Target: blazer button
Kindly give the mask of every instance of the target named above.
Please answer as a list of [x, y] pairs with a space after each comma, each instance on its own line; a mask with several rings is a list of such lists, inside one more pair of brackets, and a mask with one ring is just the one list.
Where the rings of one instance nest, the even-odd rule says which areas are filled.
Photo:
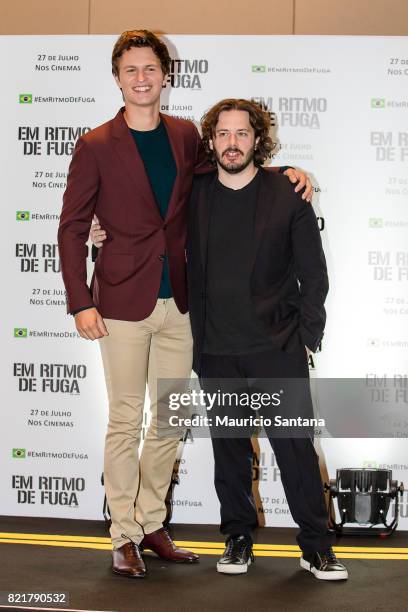
[[162, 254], [158, 256], [158, 258], [160, 261], [164, 261], [165, 257], [166, 256]]

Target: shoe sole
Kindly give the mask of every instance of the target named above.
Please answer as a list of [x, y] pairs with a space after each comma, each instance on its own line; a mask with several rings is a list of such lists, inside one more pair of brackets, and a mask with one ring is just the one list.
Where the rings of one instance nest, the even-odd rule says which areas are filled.
[[[149, 549], [149, 552], [147, 552], [147, 558], [151, 555], [148, 553], [153, 553], [153, 555], [157, 558], [161, 559], [161, 560], [173, 563], [198, 563], [200, 558], [196, 559], [172, 559], [162, 556], [161, 556], [156, 553], [155, 553]], [[145, 556], [146, 552], [145, 550], [141, 550], [142, 557], [143, 556]]]
[[145, 555], [147, 552], [147, 556], [149, 556], [149, 553], [153, 553], [153, 555], [165, 561], [171, 562], [174, 563], [197, 563], [199, 562], [199, 558], [200, 557], [191, 559], [187, 558], [183, 559], [171, 559], [160, 555], [149, 548], [143, 548], [145, 547], [139, 545], [139, 549], [142, 555]]
[[305, 560], [301, 556], [300, 561], [300, 567], [312, 573], [317, 579], [330, 581], [341, 580], [348, 580], [348, 574], [347, 570], [327, 572], [323, 572], [312, 566], [310, 566], [310, 563]]
[[227, 574], [234, 575], [247, 573], [248, 568], [251, 564], [251, 560], [250, 558], [246, 564], [239, 565], [229, 564], [225, 564], [217, 563], [217, 572]]
[[112, 568], [112, 572], [117, 575], [124, 577], [136, 579], [141, 579], [145, 578], [146, 574], [133, 574], [116, 570]]

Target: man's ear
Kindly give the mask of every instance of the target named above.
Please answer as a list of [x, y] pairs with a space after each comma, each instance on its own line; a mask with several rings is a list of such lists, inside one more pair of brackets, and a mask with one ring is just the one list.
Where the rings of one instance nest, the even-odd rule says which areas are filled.
[[257, 149], [260, 139], [259, 135], [255, 140], [254, 150], [255, 149]]
[[209, 146], [210, 150], [213, 150], [213, 142], [211, 138], [209, 141]]
[[117, 75], [114, 75], [114, 79], [119, 89], [122, 90], [122, 88], [120, 82], [120, 81]]

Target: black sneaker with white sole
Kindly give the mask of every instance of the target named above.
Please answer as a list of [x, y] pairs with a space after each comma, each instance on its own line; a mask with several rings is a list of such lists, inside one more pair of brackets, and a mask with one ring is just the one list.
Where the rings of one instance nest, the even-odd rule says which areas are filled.
[[217, 563], [217, 571], [221, 573], [230, 574], [241, 574], [246, 573], [250, 564], [255, 561], [252, 551], [252, 542], [243, 535], [238, 535], [234, 536], [230, 536], [226, 541], [226, 547], [222, 556]]
[[331, 548], [325, 550], [312, 553], [307, 553], [303, 552], [300, 561], [300, 566], [314, 574], [316, 578], [323, 580], [347, 580], [348, 576], [348, 572], [345, 566], [338, 561], [335, 554]]

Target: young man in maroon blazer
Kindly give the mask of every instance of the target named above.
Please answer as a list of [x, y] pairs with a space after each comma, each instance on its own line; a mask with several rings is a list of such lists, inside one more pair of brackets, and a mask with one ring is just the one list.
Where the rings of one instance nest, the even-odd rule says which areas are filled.
[[[164, 559], [177, 562], [197, 562], [198, 555], [176, 547], [162, 524], [166, 513], [165, 498], [170, 482], [178, 441], [160, 435], [157, 421], [158, 379], [184, 379], [190, 376], [192, 364], [192, 338], [187, 306], [185, 247], [187, 220], [187, 204], [194, 174], [214, 169], [207, 164], [198, 132], [193, 123], [160, 114], [160, 95], [171, 61], [166, 46], [151, 32], [142, 30], [123, 33], [114, 46], [112, 57], [112, 72], [126, 104], [113, 119], [79, 138], [70, 165], [58, 235], [62, 272], [68, 298], [68, 312], [74, 315], [77, 329], [82, 337], [100, 342], [109, 400], [109, 420], [105, 446], [105, 487], [112, 519], [113, 573], [141, 579], [146, 571], [139, 548], [149, 548]], [[90, 289], [87, 284], [86, 263], [87, 252], [86, 243], [94, 213], [108, 236], [96, 263]], [[152, 419], [139, 459], [139, 448], [146, 383], [149, 388]], [[310, 198], [311, 186], [304, 174], [291, 169], [286, 172], [298, 191], [308, 184], [303, 197]]]

